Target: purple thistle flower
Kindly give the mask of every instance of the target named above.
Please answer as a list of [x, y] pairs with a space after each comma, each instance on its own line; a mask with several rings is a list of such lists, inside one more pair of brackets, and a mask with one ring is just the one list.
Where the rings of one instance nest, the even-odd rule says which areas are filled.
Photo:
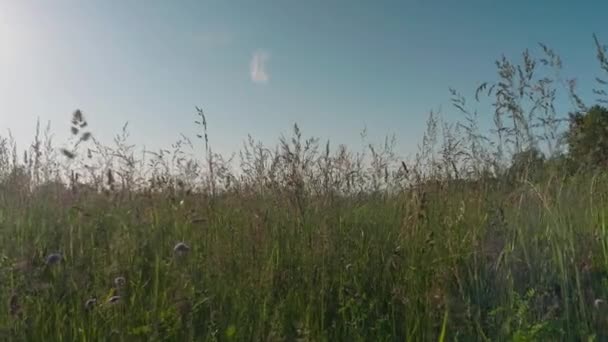
[[46, 265], [54, 265], [59, 263], [62, 261], [62, 257], [61, 254], [57, 253], [52, 253], [47, 256], [45, 260]]
[[114, 295], [107, 300], [107, 304], [114, 305], [114, 304], [118, 304], [121, 300], [121, 296], [117, 295]]
[[121, 288], [125, 286], [126, 284], [126, 278], [122, 276], [119, 276], [114, 279], [114, 284], [116, 288]]
[[186, 253], [190, 250], [190, 248], [187, 244], [183, 242], [178, 242], [174, 247], [174, 253], [176, 253], [180, 255], [182, 255]]
[[85, 308], [86, 310], [90, 310], [96, 305], [97, 301], [97, 299], [95, 298], [89, 298], [85, 303]]

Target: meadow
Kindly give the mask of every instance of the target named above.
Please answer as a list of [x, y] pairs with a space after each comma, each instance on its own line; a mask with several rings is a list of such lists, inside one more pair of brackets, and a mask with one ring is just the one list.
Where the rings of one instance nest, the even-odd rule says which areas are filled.
[[[0, 312], [0, 337], [8, 341], [466, 341], [605, 340], [608, 336], [608, 175], [603, 168], [581, 168], [559, 147], [563, 128], [558, 122], [560, 115], [547, 104], [547, 86], [571, 82], [545, 82], [562, 63], [551, 50], [541, 45], [542, 58], [524, 53], [521, 67], [504, 59], [498, 62], [499, 82], [483, 85], [477, 90], [495, 100], [491, 114], [504, 130], [486, 136], [479, 133], [475, 112], [458, 92], [452, 91], [454, 108], [463, 115], [460, 123], [450, 123], [432, 112], [419, 153], [409, 161], [394, 153], [395, 140], [368, 145], [363, 152], [305, 137], [295, 125], [292, 136], [280, 138], [276, 146], [267, 147], [250, 137], [233, 159], [214, 153], [206, 115], [198, 108], [195, 122], [201, 134], [193, 140], [183, 136], [168, 150], [141, 152], [129, 143], [127, 126], [110, 145], [99, 142], [81, 110], [74, 113], [69, 123], [73, 137], [64, 148], [56, 147], [49, 132], [38, 125], [32, 144], [22, 152], [10, 137], [0, 139], [0, 300], [5, 306]], [[510, 158], [540, 144], [547, 158]], [[529, 65], [548, 67], [548, 72], [528, 76]], [[571, 86], [566, 95], [583, 107]], [[546, 104], [539, 111], [536, 102], [517, 101], [518, 96]]]

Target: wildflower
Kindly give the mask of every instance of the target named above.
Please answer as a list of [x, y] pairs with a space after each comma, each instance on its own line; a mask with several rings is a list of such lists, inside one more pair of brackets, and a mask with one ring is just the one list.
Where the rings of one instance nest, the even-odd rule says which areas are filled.
[[61, 262], [62, 258], [61, 254], [57, 253], [53, 253], [51, 254], [50, 254], [46, 257], [45, 262], [48, 265], [52, 265], [57, 264]]
[[114, 295], [107, 300], [107, 304], [113, 305], [114, 304], [118, 304], [121, 300], [121, 296], [117, 295]]
[[114, 279], [114, 284], [116, 288], [121, 288], [125, 286], [126, 284], [126, 278], [122, 276], [119, 276]]
[[180, 255], [187, 253], [190, 249], [190, 247], [186, 244], [183, 242], [178, 242], [174, 247], [174, 252]]
[[87, 310], [91, 310], [97, 303], [97, 299], [93, 297], [93, 298], [88, 299], [85, 303], [85, 309]]
[[9, 303], [9, 314], [12, 316], [17, 316], [21, 315], [21, 307], [19, 303], [19, 299], [17, 295], [15, 293], [10, 296]]

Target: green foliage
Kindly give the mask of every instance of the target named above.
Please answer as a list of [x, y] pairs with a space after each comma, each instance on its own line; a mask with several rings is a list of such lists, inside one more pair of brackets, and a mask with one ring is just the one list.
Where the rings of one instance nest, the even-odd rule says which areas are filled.
[[527, 180], [534, 180], [536, 181], [542, 179], [543, 171], [545, 171], [545, 158], [541, 151], [535, 148], [529, 148], [529, 149], [515, 154], [512, 159], [511, 166], [508, 171], [508, 177], [518, 180], [524, 179]]
[[579, 112], [571, 115], [569, 130], [567, 133], [567, 139], [569, 147], [570, 156], [580, 164], [592, 168], [608, 165], [608, 111], [605, 107], [599, 106], [593, 106], [588, 111], [583, 113]]
[[[608, 178], [579, 177], [558, 183], [550, 182], [508, 193], [494, 187], [449, 182], [427, 189], [423, 203], [418, 192], [406, 192], [385, 198], [371, 197], [356, 201], [307, 198], [306, 220], [302, 223], [299, 208], [277, 194], [244, 198], [240, 194], [215, 200], [212, 208], [205, 196], [182, 193], [172, 200], [169, 192], [150, 197], [142, 193], [127, 197], [100, 194], [69, 197], [70, 189], [60, 190], [54, 196], [69, 196], [59, 201], [33, 195], [17, 206], [7, 198], [0, 202], [0, 243], [3, 252], [0, 294], [8, 309], [0, 312], [0, 329], [7, 338], [27, 340], [253, 340], [519, 340], [565, 340], [602, 333], [602, 316], [593, 303], [607, 295], [601, 270], [607, 270], [605, 220], [608, 215]], [[43, 261], [50, 252], [60, 252], [63, 258], [58, 264], [48, 266]], [[179, 241], [186, 241], [191, 248], [185, 255], [176, 255], [172, 247]], [[85, 310], [85, 301], [94, 296], [99, 302], [93, 309]], [[116, 286], [114, 279], [120, 275], [126, 278], [125, 288]], [[121, 295], [117, 304], [108, 304], [109, 297]]]

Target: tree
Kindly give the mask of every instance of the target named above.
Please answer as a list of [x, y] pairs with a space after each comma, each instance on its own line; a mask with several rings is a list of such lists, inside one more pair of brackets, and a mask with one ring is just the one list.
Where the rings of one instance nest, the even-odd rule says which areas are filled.
[[566, 134], [570, 157], [581, 166], [588, 167], [608, 166], [608, 108], [597, 105], [592, 107], [587, 112], [578, 112], [570, 115], [569, 122], [569, 129]]
[[509, 178], [516, 180], [528, 179], [533, 180], [539, 179], [543, 175], [545, 161], [545, 157], [541, 151], [536, 148], [532, 147], [526, 150], [513, 155], [511, 166], [508, 171]]

